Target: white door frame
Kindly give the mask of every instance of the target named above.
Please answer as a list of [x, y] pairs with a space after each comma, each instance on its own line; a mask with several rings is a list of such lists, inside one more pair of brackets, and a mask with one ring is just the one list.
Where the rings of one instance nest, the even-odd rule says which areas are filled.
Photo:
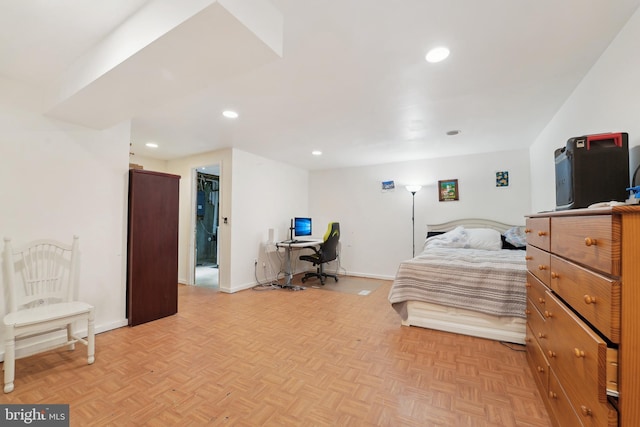
[[[203, 167], [212, 167], [217, 168], [217, 175], [219, 178], [219, 197], [218, 201], [219, 207], [221, 202], [222, 182], [222, 178], [220, 172], [221, 166], [220, 162], [210, 165], [195, 167], [191, 169], [191, 182], [190, 189], [191, 193], [190, 220], [191, 224], [190, 228], [189, 261], [188, 277], [187, 277], [189, 285], [196, 285], [195, 280], [196, 258], [196, 253], [197, 213], [196, 207], [197, 200], [197, 177], [198, 171], [202, 171]], [[219, 272], [221, 267], [220, 258], [220, 233], [218, 232], [216, 236], [217, 254], [217, 261]]]

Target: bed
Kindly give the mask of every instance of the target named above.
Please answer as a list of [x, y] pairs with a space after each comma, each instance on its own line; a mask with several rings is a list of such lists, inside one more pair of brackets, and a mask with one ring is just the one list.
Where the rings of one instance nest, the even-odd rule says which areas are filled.
[[525, 315], [526, 301], [526, 269], [524, 228], [484, 219], [466, 219], [428, 226], [429, 236], [425, 242], [425, 249], [415, 257], [400, 264], [389, 294], [389, 301], [400, 316], [402, 325], [416, 326], [519, 344], [524, 344], [526, 323]]

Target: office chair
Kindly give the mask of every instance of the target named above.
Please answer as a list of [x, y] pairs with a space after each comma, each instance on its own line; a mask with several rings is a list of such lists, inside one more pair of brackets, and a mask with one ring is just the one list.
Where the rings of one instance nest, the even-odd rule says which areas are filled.
[[317, 267], [316, 272], [307, 272], [302, 279], [303, 284], [309, 277], [318, 277], [323, 286], [326, 277], [332, 277], [337, 283], [338, 279], [337, 275], [332, 274], [328, 274], [323, 271], [323, 265], [326, 263], [337, 259], [338, 254], [337, 250], [340, 234], [340, 227], [338, 222], [332, 222], [328, 224], [327, 231], [324, 236], [323, 243], [320, 244], [318, 248], [312, 247], [315, 253], [310, 255], [303, 255], [298, 258], [301, 260], [310, 262]]

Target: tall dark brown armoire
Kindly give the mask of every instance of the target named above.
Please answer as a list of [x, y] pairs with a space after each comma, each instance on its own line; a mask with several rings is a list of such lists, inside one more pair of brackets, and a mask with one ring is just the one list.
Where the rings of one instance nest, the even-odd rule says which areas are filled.
[[130, 169], [129, 177], [127, 291], [127, 314], [129, 326], [133, 326], [171, 315], [177, 313], [178, 257], [179, 176], [150, 171]]

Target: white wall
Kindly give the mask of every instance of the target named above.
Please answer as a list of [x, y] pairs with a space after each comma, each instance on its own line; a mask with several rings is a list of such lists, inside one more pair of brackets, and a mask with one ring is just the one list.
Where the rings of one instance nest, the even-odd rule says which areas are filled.
[[[188, 270], [192, 262], [190, 257], [194, 256], [194, 214], [195, 203], [194, 199], [196, 168], [213, 165], [220, 165], [220, 209], [219, 248], [220, 252], [218, 261], [220, 266], [219, 284], [221, 288], [227, 288], [231, 282], [229, 277], [231, 259], [224, 255], [229, 254], [230, 243], [229, 230], [222, 222], [222, 217], [229, 216], [232, 184], [230, 172], [231, 168], [231, 149], [226, 149], [196, 155], [174, 160], [167, 161], [165, 172], [181, 176], [180, 182], [179, 209], [178, 277], [179, 283], [193, 284], [193, 273]], [[140, 162], [147, 168], [150, 163]]]
[[[341, 228], [341, 247], [340, 264], [349, 274], [393, 279], [399, 262], [412, 257], [412, 225], [411, 220], [412, 196], [403, 186], [409, 184], [420, 184], [424, 186], [415, 196], [415, 229], [416, 253], [420, 253], [428, 224], [434, 224], [462, 218], [487, 218], [511, 224], [524, 224], [524, 215], [530, 212], [529, 187], [529, 161], [527, 149], [478, 155], [435, 159], [311, 172], [310, 177], [310, 211], [315, 224], [326, 226], [329, 221], [339, 221]], [[438, 202], [437, 180], [459, 179], [460, 201]], [[506, 171], [510, 172], [510, 186], [505, 188], [496, 188], [495, 183], [495, 171]], [[396, 191], [386, 192], [381, 191], [381, 181], [394, 180], [396, 184]]]
[[531, 147], [532, 212], [555, 209], [555, 187], [554, 150], [564, 146], [569, 138], [580, 135], [620, 131], [629, 133], [630, 159], [630, 168], [631, 174], [640, 162], [640, 121], [637, 116], [640, 109], [640, 80], [638, 76], [640, 65], [640, 10], [638, 10], [582, 81]]
[[[233, 190], [232, 211], [230, 217], [233, 238], [231, 250], [232, 268], [232, 291], [249, 288], [255, 284], [254, 271], [254, 260], [258, 257], [258, 280], [273, 279], [280, 269], [281, 262], [284, 258], [282, 252], [273, 252], [273, 247], [266, 247], [264, 243], [268, 240], [268, 229], [273, 228], [278, 230], [277, 240], [286, 239], [291, 217], [308, 215], [309, 172], [304, 170], [239, 150], [233, 150]], [[265, 272], [261, 267], [263, 261], [272, 267]]]
[[[126, 205], [130, 127], [128, 122], [103, 131], [88, 130], [13, 108], [0, 106], [0, 121], [2, 127], [0, 141], [0, 236], [11, 237], [16, 245], [38, 238], [48, 237], [70, 242], [74, 234], [79, 236], [81, 253], [79, 298], [96, 306], [96, 328], [98, 332], [125, 325], [126, 227]], [[0, 295], [0, 316], [4, 316], [6, 310], [4, 295]]]
[[[193, 254], [193, 218], [195, 205], [193, 191], [194, 168], [216, 164], [220, 164], [220, 180], [221, 188], [219, 241], [220, 291], [234, 292], [255, 286], [254, 260], [258, 260], [258, 279], [262, 282], [273, 280], [281, 269], [282, 254], [275, 253], [272, 246], [266, 246], [269, 228], [279, 229], [280, 239], [285, 237], [290, 218], [296, 215], [306, 215], [308, 210], [308, 172], [301, 169], [235, 149], [226, 149], [169, 161], [164, 171], [181, 176], [180, 188], [179, 241], [179, 279], [181, 283], [194, 284], [189, 278], [189, 268]], [[154, 164], [138, 158], [136, 162], [150, 168]], [[228, 223], [223, 223], [226, 216]], [[262, 268], [263, 261], [266, 267]]]

